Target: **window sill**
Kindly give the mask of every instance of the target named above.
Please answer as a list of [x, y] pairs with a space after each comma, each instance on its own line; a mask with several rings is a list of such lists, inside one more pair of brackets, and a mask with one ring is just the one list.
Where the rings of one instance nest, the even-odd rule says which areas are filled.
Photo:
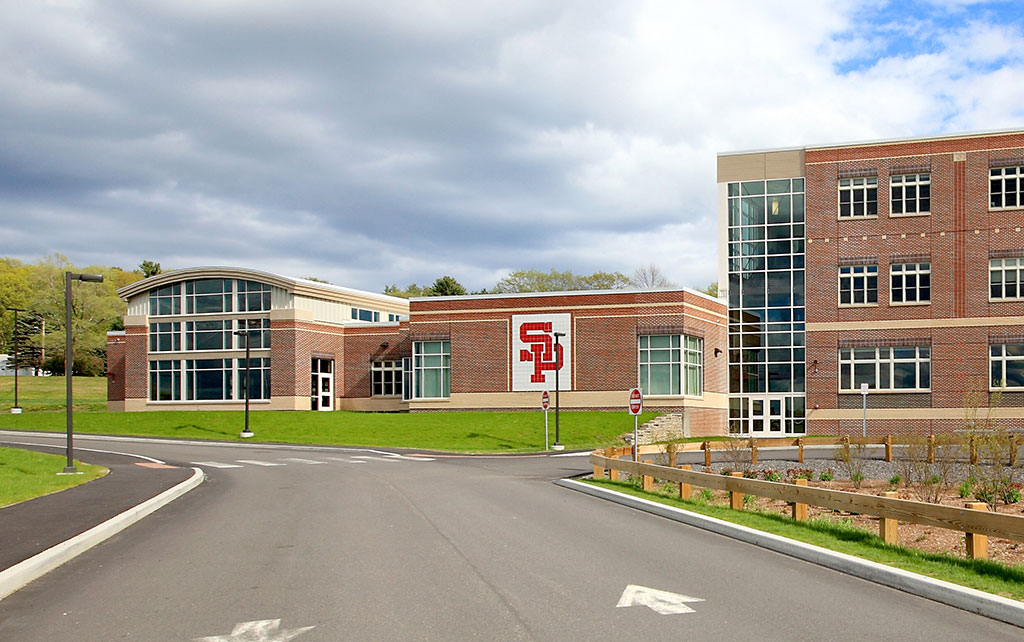
[[894, 302], [890, 301], [889, 305], [892, 307], [897, 307], [920, 306], [926, 306], [931, 305], [931, 301], [921, 302]]
[[894, 213], [890, 213], [889, 216], [891, 218], [912, 218], [930, 216], [932, 212], [919, 212], [917, 213], [902, 214]]
[[[883, 390], [875, 389], [869, 389], [868, 397], [878, 394], [913, 394], [932, 393], [931, 389], [887, 389]], [[844, 395], [862, 395], [863, 393], [858, 389], [856, 390], [839, 390], [837, 394]]]
[[[224, 400], [146, 400], [147, 405], [152, 404], [188, 404], [201, 405], [224, 404], [236, 404], [244, 407], [245, 399], [226, 399]], [[250, 405], [259, 404], [270, 404], [272, 400], [266, 399], [249, 399]]]
[[998, 212], [1018, 210], [1024, 210], [1024, 205], [1014, 205], [1016, 206], [1000, 207], [995, 207], [989, 206], [988, 211], [993, 212]]
[[837, 221], [849, 221], [868, 220], [872, 220], [877, 219], [880, 217], [876, 214], [877, 215], [853, 216], [847, 216], [845, 217], [841, 216], [837, 216]]
[[989, 303], [1011, 303], [1024, 301], [1024, 297], [1015, 297], [993, 298], [989, 297]]
[[839, 309], [846, 309], [869, 308], [875, 308], [879, 306], [879, 303], [850, 304], [843, 304], [841, 303], [837, 305]]

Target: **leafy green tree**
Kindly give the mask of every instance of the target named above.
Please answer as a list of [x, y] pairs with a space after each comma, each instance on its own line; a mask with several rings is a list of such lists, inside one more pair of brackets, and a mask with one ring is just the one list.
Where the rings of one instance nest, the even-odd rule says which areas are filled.
[[719, 285], [717, 281], [715, 281], [703, 288], [698, 288], [698, 290], [704, 293], [714, 297], [719, 297]]
[[468, 294], [465, 287], [452, 277], [445, 275], [437, 279], [434, 283], [424, 294], [426, 296], [455, 296]]
[[494, 293], [542, 292], [611, 289], [622, 289], [629, 285], [629, 279], [623, 274], [616, 272], [598, 272], [588, 275], [575, 275], [570, 271], [559, 271], [552, 269], [547, 273], [532, 269], [515, 271], [499, 281], [489, 292]]
[[161, 273], [161, 267], [160, 263], [155, 262], [148, 260], [143, 260], [138, 266], [145, 278], [151, 277]]
[[403, 289], [396, 284], [386, 285], [384, 289], [384, 294], [402, 298], [408, 298], [424, 296], [424, 290], [414, 282]]

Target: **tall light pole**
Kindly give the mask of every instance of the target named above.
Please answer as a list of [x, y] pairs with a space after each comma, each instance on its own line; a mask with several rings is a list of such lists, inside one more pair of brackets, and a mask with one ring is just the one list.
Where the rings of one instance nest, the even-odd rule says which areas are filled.
[[74, 464], [73, 441], [73, 416], [72, 412], [73, 396], [73, 344], [72, 321], [72, 281], [77, 280], [85, 282], [103, 282], [103, 275], [75, 273], [69, 271], [65, 273], [65, 368], [66, 390], [67, 463], [63, 472], [67, 474], [77, 473]]
[[552, 447], [555, 450], [562, 450], [564, 447], [560, 442], [559, 421], [560, 399], [559, 395], [560, 391], [559, 378], [559, 374], [562, 363], [561, 354], [561, 348], [559, 343], [559, 339], [565, 336], [565, 333], [557, 331], [553, 333], [555, 341], [555, 354], [554, 356], [556, 364], [555, 373], [555, 433], [555, 441]]
[[245, 356], [244, 387], [245, 411], [244, 428], [240, 435], [241, 438], [250, 438], [255, 435], [250, 429], [249, 415], [250, 409], [249, 392], [250, 378], [249, 380], [250, 354], [250, 332], [248, 320], [244, 320], [246, 330], [237, 330], [232, 334], [245, 338], [245, 348], [246, 352]]
[[18, 357], [18, 340], [17, 336], [18, 330], [18, 312], [25, 312], [26, 309], [12, 308], [7, 309], [14, 312], [14, 317], [12, 333], [12, 340], [14, 351], [14, 403], [11, 409], [11, 414], [21, 414], [22, 410], [18, 403], [18, 372], [20, 365]]

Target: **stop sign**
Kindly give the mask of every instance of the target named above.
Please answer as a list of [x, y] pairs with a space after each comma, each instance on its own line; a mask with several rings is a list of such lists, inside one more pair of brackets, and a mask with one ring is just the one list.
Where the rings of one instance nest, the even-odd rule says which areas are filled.
[[629, 413], [632, 415], [639, 415], [642, 411], [643, 403], [643, 399], [641, 391], [634, 387], [629, 394]]
[[550, 396], [548, 392], [544, 390], [542, 397], [542, 410], [548, 410], [550, 403]]

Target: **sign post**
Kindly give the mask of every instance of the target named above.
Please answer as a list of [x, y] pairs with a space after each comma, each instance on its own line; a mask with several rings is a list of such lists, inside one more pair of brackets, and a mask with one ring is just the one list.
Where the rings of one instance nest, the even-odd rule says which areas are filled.
[[542, 400], [541, 405], [544, 412], [545, 440], [545, 450], [549, 450], [548, 412], [550, 403], [550, 394], [545, 390], [542, 395]]
[[638, 440], [638, 417], [643, 408], [643, 397], [642, 393], [638, 388], [630, 389], [628, 409], [630, 415], [634, 416], [634, 439], [633, 443], [634, 453], [634, 461], [639, 461]]

